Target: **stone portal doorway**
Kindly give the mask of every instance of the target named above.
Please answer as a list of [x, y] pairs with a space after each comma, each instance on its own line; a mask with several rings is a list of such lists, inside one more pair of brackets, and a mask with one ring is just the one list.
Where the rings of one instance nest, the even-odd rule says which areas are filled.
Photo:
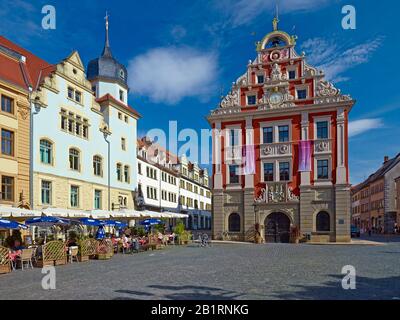
[[265, 223], [265, 241], [268, 243], [290, 243], [290, 220], [284, 213], [276, 212], [271, 214], [266, 218]]

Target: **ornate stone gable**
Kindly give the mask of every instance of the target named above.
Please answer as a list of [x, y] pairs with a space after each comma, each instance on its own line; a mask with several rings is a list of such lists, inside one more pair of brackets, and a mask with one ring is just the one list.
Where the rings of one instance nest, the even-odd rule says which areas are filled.
[[[332, 83], [325, 79], [323, 72], [307, 64], [305, 53], [300, 55], [296, 52], [295, 47], [297, 38], [279, 30], [275, 30], [264, 37], [262, 41], [257, 43], [257, 57], [254, 61], [250, 60], [247, 66], [247, 72], [241, 76], [233, 83], [230, 91], [222, 100], [218, 108], [212, 112], [212, 115], [235, 114], [242, 112], [243, 108], [255, 106], [257, 111], [265, 111], [277, 109], [291, 109], [299, 106], [329, 104], [353, 101], [349, 95], [342, 95], [340, 90], [335, 87]], [[243, 101], [249, 92], [256, 92], [258, 96], [255, 104], [249, 105]]]

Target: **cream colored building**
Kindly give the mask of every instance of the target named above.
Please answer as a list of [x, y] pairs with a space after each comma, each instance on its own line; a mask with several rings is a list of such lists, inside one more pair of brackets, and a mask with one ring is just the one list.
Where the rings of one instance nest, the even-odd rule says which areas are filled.
[[20, 48], [16, 46], [5, 38], [0, 37], [0, 147], [0, 180], [1, 184], [0, 195], [0, 205], [19, 207], [29, 207], [29, 176], [30, 172], [29, 163], [30, 156], [29, 154], [30, 134], [29, 89], [31, 86], [27, 63], [28, 58]]

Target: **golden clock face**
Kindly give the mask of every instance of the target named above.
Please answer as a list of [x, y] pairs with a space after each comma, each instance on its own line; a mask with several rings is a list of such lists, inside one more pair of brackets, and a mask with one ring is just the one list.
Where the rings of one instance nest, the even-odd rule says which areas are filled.
[[269, 100], [270, 104], [275, 105], [279, 104], [283, 102], [283, 97], [282, 93], [278, 92], [271, 94]]

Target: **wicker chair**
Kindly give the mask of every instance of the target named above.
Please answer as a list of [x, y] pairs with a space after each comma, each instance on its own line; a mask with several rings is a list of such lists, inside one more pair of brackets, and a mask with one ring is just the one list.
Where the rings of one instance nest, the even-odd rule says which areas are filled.
[[21, 266], [21, 269], [24, 270], [24, 264], [27, 264], [27, 266], [32, 268], [33, 270], [33, 263], [32, 261], [35, 250], [32, 248], [28, 249], [23, 249], [19, 257], [17, 257], [17, 261], [20, 262]]
[[69, 263], [73, 263], [74, 259], [75, 259], [76, 262], [79, 262], [78, 253], [79, 255], [79, 247], [77, 246], [71, 246], [73, 247], [69, 247], [68, 253], [69, 259]]

